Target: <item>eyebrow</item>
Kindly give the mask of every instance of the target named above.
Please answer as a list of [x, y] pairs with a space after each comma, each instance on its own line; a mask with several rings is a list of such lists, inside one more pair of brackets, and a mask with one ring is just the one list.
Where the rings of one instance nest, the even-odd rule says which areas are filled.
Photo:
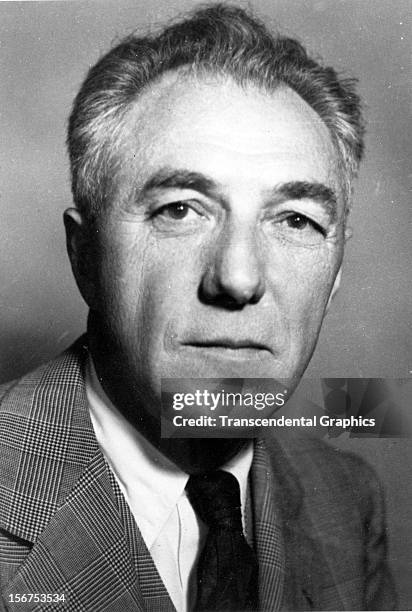
[[[143, 185], [141, 193], [145, 194], [153, 190], [170, 189], [190, 189], [216, 199], [222, 203], [226, 200], [222, 193], [221, 187], [211, 178], [204, 174], [183, 169], [173, 169], [165, 167], [153, 174]], [[300, 181], [291, 181], [275, 185], [269, 192], [269, 198], [275, 200], [279, 203], [290, 200], [299, 200], [308, 199], [319, 203], [324, 206], [332, 221], [336, 221], [337, 215], [336, 205], [337, 197], [333, 189], [320, 182]]]
[[305, 181], [291, 181], [276, 186], [271, 192], [273, 197], [278, 198], [280, 197], [282, 201], [308, 199], [322, 204], [331, 218], [331, 221], [336, 221], [337, 217], [337, 196], [333, 189], [322, 183]]
[[219, 191], [217, 183], [212, 179], [201, 173], [178, 169], [162, 168], [149, 178], [143, 186], [142, 191], [144, 193], [158, 189], [188, 189], [200, 192], [206, 195], [215, 194]]

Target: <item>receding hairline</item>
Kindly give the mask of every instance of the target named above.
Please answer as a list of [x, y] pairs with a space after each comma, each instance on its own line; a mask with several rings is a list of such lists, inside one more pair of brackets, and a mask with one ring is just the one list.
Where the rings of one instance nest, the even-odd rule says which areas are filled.
[[[233, 90], [237, 89], [246, 95], [256, 93], [267, 99], [278, 94], [285, 95], [285, 103], [293, 103], [294, 98], [303, 107], [299, 108], [295, 104], [295, 111], [299, 114], [307, 113], [308, 119], [312, 119], [314, 128], [316, 119], [324, 134], [317, 134], [318, 139], [325, 142], [322, 136], [326, 138], [327, 146], [333, 154], [333, 163], [331, 163], [331, 182], [337, 184], [343, 198], [344, 189], [342, 183], [343, 179], [339, 166], [339, 155], [330, 130], [324, 120], [309, 103], [297, 92], [285, 82], [280, 81], [273, 87], [269, 88], [254, 82], [240, 83], [229, 74], [218, 71], [204, 69], [200, 71], [191, 69], [191, 66], [182, 66], [175, 70], [167, 71], [151, 81], [137, 93], [135, 99], [131, 101], [121, 120], [122, 127], [117, 145], [118, 165], [122, 162], [126, 144], [131, 137], [136, 143], [136, 151], [143, 162], [150, 147], [159, 144], [155, 139], [151, 143], [144, 137], [146, 150], [139, 150], [139, 130], [144, 130], [145, 125], [152, 126], [151, 118], [147, 116], [147, 110], [152, 113], [150, 94], [158, 98], [163, 97], [163, 103], [167, 105], [168, 91], [185, 84], [199, 83], [200, 87], [208, 86], [217, 87], [221, 85], [228, 86]], [[110, 180], [114, 188], [120, 172], [116, 172]], [[164, 107], [159, 109], [159, 113], [165, 111]], [[177, 89], [173, 94], [179, 94]], [[288, 94], [292, 95], [288, 101]]]

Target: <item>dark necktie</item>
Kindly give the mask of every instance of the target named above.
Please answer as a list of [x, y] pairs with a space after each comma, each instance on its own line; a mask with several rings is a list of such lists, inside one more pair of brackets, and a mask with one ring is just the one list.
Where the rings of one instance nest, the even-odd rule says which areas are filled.
[[199, 558], [197, 573], [197, 581], [198, 589], [195, 610], [199, 611], [244, 611], [257, 609], [257, 585], [258, 577], [256, 557], [248, 544], [243, 534], [241, 515], [240, 488], [236, 478], [231, 474], [220, 470], [204, 475], [191, 475], [185, 488], [191, 504], [196, 513], [209, 528], [205, 544]]

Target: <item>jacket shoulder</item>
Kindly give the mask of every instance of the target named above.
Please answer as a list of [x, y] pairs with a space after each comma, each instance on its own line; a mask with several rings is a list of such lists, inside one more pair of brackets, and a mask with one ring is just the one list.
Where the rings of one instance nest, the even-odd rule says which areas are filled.
[[82, 336], [71, 346], [56, 358], [17, 379], [4, 383], [0, 385], [0, 415], [9, 413], [26, 417], [32, 410], [38, 399], [43, 404], [41, 394], [52, 392], [77, 383], [83, 379], [82, 371], [87, 353], [87, 344], [85, 336]]
[[307, 435], [297, 436], [290, 435], [270, 441], [267, 445], [270, 454], [276, 459], [277, 450], [279, 446], [300, 476], [316, 480], [319, 474], [323, 478], [328, 475], [335, 476], [343, 486], [349, 480], [352, 488], [357, 481], [362, 481], [376, 478], [375, 471], [366, 460], [357, 454], [334, 447], [324, 440]]
[[284, 435], [268, 443], [267, 448], [270, 455], [274, 473], [280, 474], [282, 479], [292, 490], [298, 486], [301, 490], [300, 494], [308, 505], [315, 510], [320, 505], [327, 503], [328, 508], [337, 516], [343, 512], [362, 522], [372, 513], [376, 507], [383, 509], [383, 491], [380, 480], [372, 466], [360, 456], [354, 453], [340, 450], [319, 439], [313, 438], [308, 435], [294, 436]]
[[57, 358], [22, 377], [5, 385], [0, 388], [0, 486], [2, 493], [0, 501], [0, 528], [18, 538], [34, 542], [50, 518], [65, 499], [96, 447], [96, 443], [88, 413], [83, 371], [87, 352], [82, 338]]

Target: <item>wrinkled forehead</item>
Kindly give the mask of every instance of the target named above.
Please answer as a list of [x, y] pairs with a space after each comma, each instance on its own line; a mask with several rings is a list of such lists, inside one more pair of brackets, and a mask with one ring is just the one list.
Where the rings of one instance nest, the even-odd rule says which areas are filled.
[[[166, 74], [157, 82], [148, 87], [132, 106], [125, 122], [121, 150], [121, 174], [130, 178], [137, 172], [136, 180], [147, 180], [147, 175], [161, 167], [176, 167], [215, 175], [216, 181], [235, 180], [273, 181], [277, 175], [280, 181], [294, 180], [293, 169], [308, 176], [300, 178], [329, 184], [337, 183], [337, 171], [336, 154], [328, 128], [314, 110], [297, 94], [289, 88], [281, 86], [272, 93], [265, 92], [252, 85], [241, 87], [229, 78], [210, 76], [189, 76], [176, 73]], [[286, 173], [282, 177], [282, 167]]]

